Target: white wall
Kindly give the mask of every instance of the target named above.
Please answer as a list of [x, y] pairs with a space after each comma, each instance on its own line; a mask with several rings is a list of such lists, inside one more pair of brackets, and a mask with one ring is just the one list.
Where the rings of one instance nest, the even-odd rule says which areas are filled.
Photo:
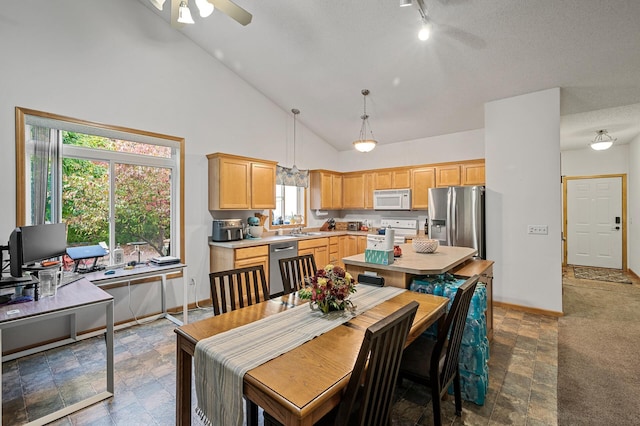
[[[562, 312], [561, 225], [560, 158], [559, 143], [560, 134], [559, 121], [560, 90], [556, 88], [491, 102], [485, 104], [485, 136], [487, 235], [487, 257], [496, 261], [494, 268], [494, 300], [556, 312]], [[548, 225], [548, 235], [527, 235], [527, 225]]]
[[[0, 198], [0, 238], [7, 238], [15, 223], [15, 152], [14, 107], [19, 106], [91, 121], [184, 137], [186, 141], [185, 158], [185, 214], [186, 260], [189, 266], [189, 275], [198, 282], [200, 299], [208, 297], [208, 275], [209, 267], [207, 237], [211, 231], [211, 216], [207, 208], [207, 163], [205, 155], [214, 152], [224, 152], [279, 161], [289, 165], [291, 161], [292, 118], [290, 111], [281, 109], [215, 59], [211, 57], [138, 1], [124, 0], [46, 1], [26, 0], [4, 3], [0, 11], [0, 94], [0, 142], [3, 154], [0, 158]], [[337, 163], [338, 152], [303, 126], [299, 124], [297, 146], [298, 168], [328, 168]], [[168, 306], [181, 306], [183, 291], [175, 284], [169, 287]], [[140, 291], [142, 300], [133, 303], [134, 307], [152, 305], [151, 300], [159, 300], [155, 291]], [[126, 318], [130, 318], [126, 298], [117, 302]]]
[[615, 145], [609, 149], [604, 151], [595, 151], [588, 147], [580, 150], [561, 151], [561, 172], [563, 176], [587, 176], [609, 174], [624, 174], [628, 173], [629, 167], [629, 145]]
[[354, 150], [343, 151], [339, 153], [339, 170], [343, 172], [390, 167], [396, 167], [484, 158], [484, 129], [475, 130], [413, 140], [377, 146], [374, 150], [368, 153], [361, 153]]
[[632, 270], [636, 275], [640, 275], [640, 195], [640, 157], [640, 135], [633, 140], [629, 146], [629, 156], [628, 193], [635, 195], [628, 198], [628, 239], [628, 268]]

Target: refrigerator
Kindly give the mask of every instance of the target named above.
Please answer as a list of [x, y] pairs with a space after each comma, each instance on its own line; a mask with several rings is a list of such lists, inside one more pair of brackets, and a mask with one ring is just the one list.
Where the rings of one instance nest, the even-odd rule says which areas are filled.
[[485, 186], [452, 186], [444, 188], [429, 188], [428, 198], [429, 238], [440, 240], [439, 244], [445, 246], [458, 246], [475, 248], [478, 252], [477, 257], [486, 259], [485, 210]]

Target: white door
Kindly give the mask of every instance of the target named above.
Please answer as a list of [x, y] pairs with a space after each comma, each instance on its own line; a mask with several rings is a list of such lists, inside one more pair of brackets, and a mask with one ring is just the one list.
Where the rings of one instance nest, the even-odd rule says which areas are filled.
[[567, 264], [622, 269], [622, 211], [622, 180], [620, 176], [610, 178], [576, 179], [567, 179]]

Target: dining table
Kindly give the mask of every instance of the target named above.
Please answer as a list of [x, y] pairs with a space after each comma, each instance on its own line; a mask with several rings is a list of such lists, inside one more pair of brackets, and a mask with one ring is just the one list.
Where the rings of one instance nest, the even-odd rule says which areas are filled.
[[[261, 407], [283, 425], [312, 425], [338, 405], [348, 382], [367, 328], [371, 325], [383, 319], [412, 301], [418, 302], [419, 306], [407, 339], [407, 346], [445, 315], [449, 299], [443, 297], [406, 290], [352, 318], [327, 332], [287, 352], [248, 371], [243, 377], [243, 395], [250, 403], [251, 410], [247, 415], [247, 425], [252, 426], [257, 423], [257, 406]], [[190, 425], [192, 412], [192, 363], [197, 342], [282, 312], [307, 302], [293, 293], [239, 309], [184, 325], [175, 329], [177, 337], [176, 384], [176, 425]]]

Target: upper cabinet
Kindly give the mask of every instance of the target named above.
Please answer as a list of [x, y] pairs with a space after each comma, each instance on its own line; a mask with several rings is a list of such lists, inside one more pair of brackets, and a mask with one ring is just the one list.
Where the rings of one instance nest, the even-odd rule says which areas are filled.
[[374, 204], [373, 195], [375, 188], [375, 173], [371, 172], [367, 172], [363, 174], [364, 186], [364, 209], [374, 209]]
[[343, 174], [343, 209], [365, 209], [365, 189], [364, 174], [360, 173]]
[[485, 185], [485, 164], [483, 160], [482, 162], [468, 163], [462, 164], [462, 185]]
[[219, 153], [207, 154], [208, 162], [209, 184], [209, 210], [224, 210], [275, 209], [276, 162]]
[[314, 170], [310, 172], [310, 190], [311, 194], [310, 201], [310, 209], [342, 209], [343, 187], [343, 178], [341, 174], [324, 170]]
[[412, 169], [412, 209], [428, 209], [428, 189], [434, 187], [435, 187], [436, 175], [434, 167], [422, 167], [418, 168]]
[[388, 189], [405, 189], [411, 187], [411, 169], [400, 169], [398, 170], [393, 170], [375, 171], [375, 190]]
[[448, 164], [450, 165], [435, 166], [436, 178], [436, 187], [458, 186], [461, 185], [461, 169], [460, 165], [456, 164]]

